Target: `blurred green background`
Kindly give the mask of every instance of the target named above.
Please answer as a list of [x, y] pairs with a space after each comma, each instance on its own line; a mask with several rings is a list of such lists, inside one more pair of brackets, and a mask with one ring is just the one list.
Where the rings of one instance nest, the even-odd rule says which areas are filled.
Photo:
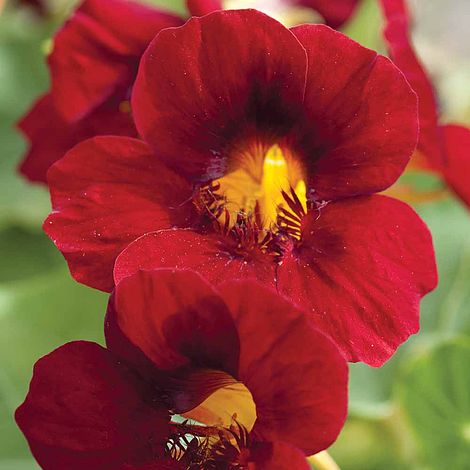
[[[64, 19], [65, 10], [58, 8], [50, 19], [41, 19], [28, 8], [19, 8], [11, 1], [0, 16], [0, 311], [0, 470], [30, 470], [38, 468], [31, 457], [24, 439], [14, 424], [13, 412], [25, 397], [34, 361], [69, 339], [85, 339], [102, 341], [102, 325], [106, 302], [106, 295], [79, 285], [71, 280], [62, 257], [42, 233], [40, 224], [50, 209], [46, 189], [25, 183], [16, 172], [16, 167], [27, 146], [13, 126], [36, 97], [48, 88], [48, 76], [44, 61], [45, 42]], [[440, 199], [414, 205], [433, 231], [440, 273], [440, 287], [422, 303], [422, 332], [406, 343], [385, 367], [378, 369], [356, 364], [351, 367], [350, 400], [350, 416], [342, 434], [330, 451], [343, 470], [470, 469], [470, 212], [446, 192]], [[470, 2], [466, 0], [417, 0], [413, 3], [416, 22], [416, 43], [438, 86], [444, 118], [470, 124], [470, 33], [467, 25], [470, 18]], [[357, 14], [345, 28], [346, 32], [364, 44], [382, 51], [384, 47], [380, 39], [381, 19], [375, 0], [364, 0]], [[424, 175], [406, 175], [404, 180], [422, 191], [441, 188], [442, 182]], [[182, 0], [148, 1], [185, 14]]]

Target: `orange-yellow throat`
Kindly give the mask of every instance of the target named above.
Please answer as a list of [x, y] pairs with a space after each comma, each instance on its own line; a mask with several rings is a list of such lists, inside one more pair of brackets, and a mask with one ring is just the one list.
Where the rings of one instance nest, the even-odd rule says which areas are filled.
[[238, 167], [215, 182], [219, 186], [218, 193], [225, 198], [225, 208], [228, 212], [232, 223], [237, 220], [237, 217], [240, 213], [251, 217], [257, 209], [261, 217], [262, 228], [268, 230], [275, 230], [279, 208], [289, 210], [282, 192], [289, 193], [294, 190], [305, 211], [306, 209], [306, 186], [302, 169], [298, 161], [284, 152], [278, 144], [274, 144], [263, 154], [245, 154], [237, 159]]

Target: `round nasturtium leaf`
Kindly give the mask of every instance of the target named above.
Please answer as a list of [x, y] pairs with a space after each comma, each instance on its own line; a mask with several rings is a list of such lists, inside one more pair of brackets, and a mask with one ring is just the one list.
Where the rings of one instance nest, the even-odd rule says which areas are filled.
[[428, 468], [437, 469], [468, 470], [470, 463], [470, 337], [464, 337], [447, 341], [439, 344], [409, 364], [397, 388], [398, 396], [422, 450]]

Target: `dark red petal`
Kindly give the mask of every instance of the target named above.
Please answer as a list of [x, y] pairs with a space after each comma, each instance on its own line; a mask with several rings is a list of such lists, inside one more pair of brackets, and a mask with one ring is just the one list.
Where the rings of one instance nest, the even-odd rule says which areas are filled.
[[223, 9], [222, 0], [187, 0], [186, 3], [191, 16], [202, 16], [210, 13], [214, 11], [221, 10]]
[[275, 265], [272, 258], [257, 250], [242, 256], [232, 255], [223, 238], [215, 235], [201, 234], [186, 230], [170, 230], [146, 234], [128, 246], [117, 258], [114, 271], [115, 283], [119, 282], [124, 278], [135, 273], [139, 270], [149, 270], [157, 268], [189, 269], [198, 272], [211, 284], [216, 284], [228, 279], [257, 279], [273, 285], [275, 274]]
[[254, 281], [233, 281], [222, 285], [219, 290], [234, 317], [240, 340], [240, 357], [237, 377], [250, 390], [257, 408], [257, 420], [251, 434], [258, 441], [283, 441], [296, 446], [309, 455], [323, 450], [333, 443], [343, 426], [347, 410], [347, 386], [348, 374], [346, 361], [337, 348], [327, 337], [313, 328], [308, 316], [271, 290]]
[[387, 42], [391, 58], [404, 74], [419, 98], [419, 108], [420, 136], [418, 148], [427, 158], [431, 166], [440, 166], [442, 162], [441, 147], [438, 130], [438, 107], [436, 102], [435, 91], [431, 81], [413, 48], [410, 29], [410, 16], [404, 0], [380, 0], [383, 9], [386, 22], [384, 36]]
[[275, 443], [264, 443], [255, 445], [250, 448], [250, 463], [254, 464], [253, 470], [308, 470], [311, 468], [308, 463], [304, 455], [299, 449], [282, 442], [277, 442]]
[[445, 148], [443, 173], [446, 180], [449, 185], [462, 200], [470, 207], [470, 129], [459, 125], [446, 125], [441, 128]]
[[86, 0], [55, 37], [53, 51], [49, 59], [52, 78], [52, 94], [58, 111], [68, 120], [76, 120], [92, 110], [112, 95], [119, 86], [131, 86], [136, 74], [140, 57], [150, 42], [161, 29], [181, 25], [182, 19], [134, 1], [118, 0]]
[[115, 312], [114, 316], [123, 334], [149, 358], [161, 370], [171, 371], [188, 365], [197, 368], [222, 370], [230, 374], [235, 373], [238, 360], [238, 337], [233, 321], [225, 304], [216, 292], [198, 275], [190, 271], [175, 271], [162, 269], [151, 271], [141, 271], [121, 281], [116, 287], [114, 301], [110, 306]]
[[162, 165], [143, 142], [133, 139], [121, 137], [98, 137], [79, 144], [49, 170], [48, 175], [53, 211], [44, 224], [44, 229], [64, 255], [76, 280], [90, 286], [108, 291], [113, 288], [112, 270], [116, 256], [131, 242], [147, 232], [169, 227], [177, 223], [184, 227], [192, 213], [192, 204], [184, 202], [190, 198], [192, 190], [180, 177]]
[[299, 3], [304, 6], [312, 8], [321, 14], [325, 20], [327, 24], [333, 28], [338, 28], [350, 18], [359, 3], [359, 0], [300, 0]]
[[134, 370], [139, 372], [142, 377], [145, 377], [147, 381], [151, 381], [157, 383], [161, 378], [161, 374], [156, 368], [154, 363], [136, 346], [130, 341], [120, 328], [117, 322], [117, 313], [115, 307], [115, 295], [113, 291], [108, 302], [107, 310], [105, 320], [105, 326], [104, 331], [105, 335], [106, 345], [109, 350], [132, 366]]
[[18, 124], [18, 127], [28, 139], [30, 146], [27, 154], [20, 164], [19, 171], [31, 181], [47, 183], [46, 172], [52, 164], [63, 156], [70, 146], [70, 138], [68, 126], [60, 117], [54, 109], [50, 95], [45, 95], [38, 100]]
[[407, 338], [419, 330], [419, 303], [421, 298], [436, 286], [437, 277], [434, 253], [430, 234], [426, 226], [410, 207], [399, 201], [383, 196], [373, 196], [346, 200], [329, 204], [317, 213], [311, 212], [304, 221], [302, 244], [286, 256], [278, 271], [278, 286], [280, 291], [311, 312], [314, 323], [334, 340], [351, 362], [361, 361], [373, 366], [381, 366]]
[[323, 25], [303, 25], [292, 29], [307, 51], [309, 64], [305, 101], [306, 111], [316, 132], [312, 143], [317, 146], [308, 157], [319, 159], [313, 162], [313, 172], [311, 185], [316, 191], [316, 198], [326, 200], [381, 191], [393, 184], [403, 171], [416, 146], [418, 131], [417, 104], [416, 96], [398, 69], [387, 59], [353, 41], [346, 36]]
[[105, 103], [94, 110], [83, 119], [70, 123], [65, 121], [57, 112], [52, 102], [52, 98], [50, 94], [40, 98], [25, 117], [19, 122], [18, 126], [28, 139], [31, 144], [27, 154], [21, 163], [19, 171], [32, 181], [47, 183], [47, 171], [52, 164], [64, 156], [67, 151], [82, 141], [97, 135], [117, 135], [133, 137], [137, 137], [137, 133], [130, 114], [119, 111], [118, 103]]
[[[255, 10], [217, 11], [201, 18], [193, 18], [180, 28], [163, 31], [150, 45], [143, 57], [134, 89], [132, 100], [136, 124], [141, 134], [167, 163], [194, 180], [208, 180], [222, 174], [226, 165], [227, 141], [236, 138], [241, 128], [280, 126], [292, 121], [292, 104], [299, 106], [304, 93], [306, 65], [305, 52], [293, 34], [273, 19]], [[285, 110], [274, 109], [278, 102], [286, 103]]]
[[156, 402], [150, 407], [149, 389], [114, 355], [95, 343], [83, 342], [73, 342], [63, 346], [36, 362], [29, 392], [25, 401], [16, 412], [17, 423], [25, 435], [35, 457], [43, 469], [48, 470], [114, 470], [133, 460], [143, 462], [153, 457], [153, 452], [166, 441], [169, 434], [169, 418], [167, 410], [159, 407]]

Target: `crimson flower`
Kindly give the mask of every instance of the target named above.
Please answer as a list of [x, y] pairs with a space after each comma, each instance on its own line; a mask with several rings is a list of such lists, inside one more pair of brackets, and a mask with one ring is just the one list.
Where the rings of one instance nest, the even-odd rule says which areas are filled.
[[380, 365], [393, 354], [396, 348], [419, 328], [419, 300], [436, 285], [435, 259], [429, 231], [411, 208], [397, 200], [373, 194], [390, 186], [401, 174], [415, 148], [417, 137], [417, 97], [392, 62], [324, 25], [305, 25], [289, 30], [271, 18], [254, 10], [216, 12], [160, 33], [144, 54], [131, 101], [136, 125], [146, 142], [120, 137], [100, 137], [81, 143], [50, 169], [49, 178], [53, 210], [43, 227], [67, 259], [76, 280], [105, 291], [114, 288], [113, 267], [117, 256], [131, 243], [117, 261], [114, 274], [117, 281], [143, 267], [174, 267], [194, 269], [215, 285], [227, 279], [255, 278], [274, 288], [309, 312], [317, 327], [328, 334], [351, 360]]
[[[38, 361], [26, 400], [16, 412], [16, 419], [41, 467], [46, 470], [187, 469], [309, 469], [305, 456], [327, 448], [336, 438], [345, 420], [347, 407], [347, 363], [332, 342], [313, 327], [306, 316], [283, 298], [254, 282], [242, 281], [227, 282], [216, 290], [194, 273], [187, 271], [156, 270], [138, 273], [119, 284], [109, 302], [106, 323], [107, 349], [90, 342], [74, 342], [66, 344]], [[181, 414], [184, 420], [175, 421], [174, 414]]]
[[388, 44], [391, 58], [403, 72], [418, 95], [419, 103], [420, 138], [415, 158], [421, 166], [442, 176], [449, 186], [469, 207], [470, 205], [470, 129], [456, 124], [442, 124], [440, 120], [435, 91], [431, 80], [421, 63], [414, 50], [410, 36], [410, 15], [404, 0], [381, 0], [386, 21], [385, 38]]
[[124, 0], [85, 0], [55, 37], [53, 50], [48, 60], [51, 76], [51, 91], [39, 99], [28, 113], [19, 123], [19, 127], [31, 143], [30, 148], [20, 167], [21, 172], [32, 181], [46, 182], [46, 174], [49, 166], [64, 155], [66, 151], [82, 140], [98, 135], [122, 135], [138, 137], [131, 115], [130, 94], [137, 71], [140, 58], [151, 40], [162, 29], [183, 24], [183, 19], [140, 4]]
[[285, 16], [295, 22], [310, 22], [302, 20], [310, 20], [308, 11], [317, 12], [324, 18], [326, 24], [334, 28], [338, 28], [344, 24], [351, 16], [355, 12], [360, 0], [251, 0], [191, 0], [187, 0], [187, 6], [192, 15], [201, 16], [215, 11], [233, 7], [249, 6], [270, 13], [274, 13], [278, 12], [281, 16]]

